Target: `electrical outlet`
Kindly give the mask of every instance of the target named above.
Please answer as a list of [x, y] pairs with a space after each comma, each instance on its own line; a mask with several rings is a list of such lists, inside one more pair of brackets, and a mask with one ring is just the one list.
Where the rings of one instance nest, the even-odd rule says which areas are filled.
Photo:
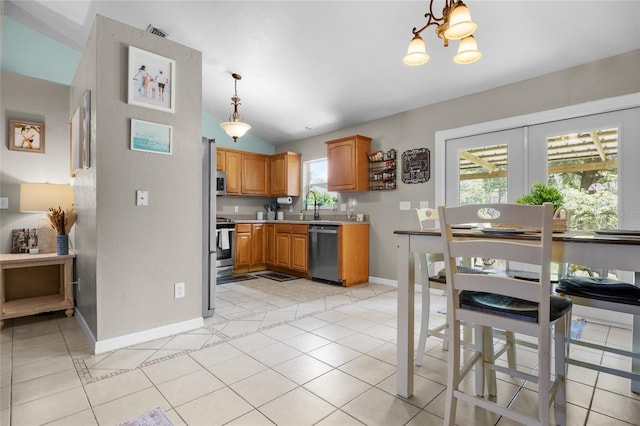
[[399, 204], [399, 209], [402, 210], [410, 210], [411, 208], [411, 202], [409, 201], [401, 201]]
[[234, 206], [234, 212], [237, 213], [239, 212], [239, 206]]
[[429, 207], [429, 202], [427, 201], [420, 201], [419, 208], [422, 209], [428, 209]]
[[184, 281], [179, 283], [175, 283], [174, 286], [174, 296], [176, 299], [185, 297], [185, 285]]
[[148, 191], [144, 190], [137, 190], [136, 193], [136, 206], [148, 206]]
[[345, 212], [347, 209], [347, 205], [345, 203], [341, 203], [343, 204], [340, 204], [340, 211]]

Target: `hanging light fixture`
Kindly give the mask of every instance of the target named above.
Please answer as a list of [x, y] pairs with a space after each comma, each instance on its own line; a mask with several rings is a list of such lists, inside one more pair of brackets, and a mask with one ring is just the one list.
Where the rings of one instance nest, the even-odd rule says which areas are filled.
[[233, 72], [232, 77], [235, 79], [234, 84], [234, 95], [231, 99], [234, 107], [233, 114], [229, 116], [229, 121], [221, 123], [220, 125], [230, 137], [232, 137], [235, 143], [239, 137], [242, 137], [251, 127], [251, 126], [241, 121], [242, 119], [238, 111], [238, 105], [240, 105], [240, 99], [237, 94], [237, 81], [242, 79], [242, 76]]
[[457, 55], [452, 59], [459, 64], [467, 64], [475, 62], [482, 56], [481, 52], [477, 50], [477, 43], [473, 35], [478, 26], [471, 19], [469, 10], [462, 0], [445, 0], [445, 5], [443, 9], [441, 17], [436, 17], [433, 12], [433, 4], [434, 0], [430, 0], [429, 11], [424, 15], [428, 22], [422, 28], [418, 29], [415, 26], [412, 31], [413, 37], [408, 47], [407, 54], [402, 60], [406, 65], [413, 66], [423, 65], [429, 61], [430, 57], [427, 53], [424, 41], [420, 35], [422, 31], [431, 26], [436, 25], [435, 34], [444, 41], [444, 46], [448, 48], [449, 40], [461, 40]]

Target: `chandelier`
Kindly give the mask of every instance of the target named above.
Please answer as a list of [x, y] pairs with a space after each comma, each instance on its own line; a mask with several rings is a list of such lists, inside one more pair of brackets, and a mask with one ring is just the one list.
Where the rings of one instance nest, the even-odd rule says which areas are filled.
[[434, 0], [430, 0], [429, 11], [424, 15], [428, 22], [422, 28], [418, 29], [415, 26], [412, 31], [414, 36], [410, 43], [407, 51], [407, 55], [403, 58], [403, 62], [407, 65], [412, 66], [417, 66], [422, 65], [429, 61], [430, 57], [426, 52], [425, 44], [420, 35], [422, 31], [431, 26], [436, 25], [435, 34], [444, 41], [444, 46], [447, 47], [450, 40], [461, 40], [459, 45], [458, 52], [454, 57], [453, 61], [459, 64], [468, 64], [478, 61], [482, 55], [477, 48], [477, 44], [473, 34], [478, 27], [471, 19], [469, 10], [461, 0], [445, 0], [445, 5], [442, 11], [442, 16], [437, 18], [433, 11], [433, 4]]
[[233, 72], [232, 77], [235, 79], [234, 84], [234, 95], [231, 99], [234, 107], [233, 114], [229, 116], [229, 121], [220, 123], [220, 125], [230, 137], [232, 137], [235, 143], [239, 137], [242, 137], [252, 126], [242, 122], [242, 118], [238, 111], [238, 105], [240, 105], [240, 99], [237, 94], [237, 81], [242, 79], [242, 76]]

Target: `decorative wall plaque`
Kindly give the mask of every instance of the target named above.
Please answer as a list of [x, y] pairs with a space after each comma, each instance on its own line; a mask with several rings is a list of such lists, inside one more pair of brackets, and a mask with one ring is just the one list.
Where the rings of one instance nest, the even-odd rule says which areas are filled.
[[410, 184], [427, 182], [430, 178], [430, 151], [426, 148], [410, 149], [402, 153], [402, 172], [401, 174], [402, 182]]

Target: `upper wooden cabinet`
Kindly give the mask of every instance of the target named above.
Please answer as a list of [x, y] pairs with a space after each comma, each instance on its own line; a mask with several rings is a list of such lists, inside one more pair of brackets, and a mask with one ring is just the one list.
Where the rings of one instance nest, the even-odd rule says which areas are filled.
[[300, 196], [301, 154], [290, 152], [286, 152], [270, 155], [240, 151], [223, 148], [217, 148], [216, 168], [226, 172], [227, 186], [227, 195], [289, 196]]
[[356, 135], [348, 137], [326, 142], [327, 146], [328, 174], [328, 191], [369, 191], [368, 154], [370, 151], [370, 146], [371, 138], [359, 135]]
[[262, 154], [242, 153], [241, 158], [242, 163], [241, 172], [242, 176], [241, 183], [241, 193], [251, 195], [270, 195], [268, 185], [269, 170], [268, 166], [269, 162], [269, 158]]
[[270, 194], [273, 196], [299, 196], [301, 191], [300, 186], [301, 154], [290, 152], [284, 152], [270, 156]]

